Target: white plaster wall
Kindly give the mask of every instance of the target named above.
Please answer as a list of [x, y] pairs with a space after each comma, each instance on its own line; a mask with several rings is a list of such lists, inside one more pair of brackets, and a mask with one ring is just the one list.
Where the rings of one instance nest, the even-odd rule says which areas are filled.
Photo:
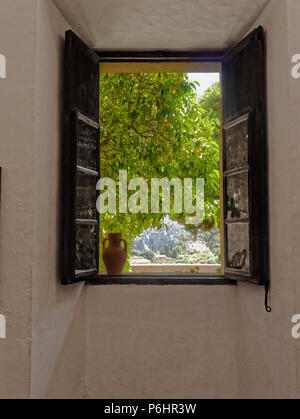
[[290, 56], [298, 52], [300, 7], [298, 0], [272, 0], [255, 25], [262, 24], [267, 32], [269, 136], [270, 151], [271, 295], [272, 314], [266, 314], [263, 305], [264, 294], [261, 288], [244, 284], [237, 287], [178, 286], [160, 287], [123, 286], [87, 287], [84, 291], [82, 285], [64, 288], [58, 283], [58, 231], [60, 128], [61, 57], [64, 32], [69, 26], [50, 0], [1, 0], [0, 27], [0, 53], [7, 55], [8, 79], [0, 80], [0, 163], [3, 168], [1, 213], [0, 218], [0, 313], [6, 315], [8, 340], [0, 340], [0, 397], [82, 397], [86, 394], [96, 398], [112, 397], [300, 397], [300, 346], [291, 337], [291, 318], [300, 308], [299, 263], [300, 259], [299, 212], [300, 205], [299, 128], [300, 82], [290, 78]]
[[60, 184], [59, 164], [60, 159], [62, 102], [62, 80], [64, 33], [70, 27], [62, 17], [52, 0], [0, 0], [0, 53], [7, 55], [7, 79], [0, 79], [0, 164], [3, 169], [0, 229], [0, 313], [5, 315], [7, 320], [7, 340], [0, 340], [0, 398], [13, 397], [35, 398], [50, 397], [83, 397], [85, 393], [84, 386], [85, 314], [83, 285], [63, 288], [59, 282], [58, 255]]
[[[50, 0], [33, 0], [25, 6], [23, 0], [1, 2], [1, 36], [9, 45], [1, 44], [1, 52], [8, 56], [8, 80], [1, 83], [1, 108], [1, 164], [4, 169], [1, 223], [1, 312], [8, 317], [8, 339], [1, 342], [0, 366], [1, 370], [0, 397], [83, 397], [86, 393], [84, 380], [85, 324], [84, 291], [82, 285], [63, 288], [58, 281], [59, 162], [61, 133], [61, 121], [62, 57], [64, 32], [69, 26]], [[90, 395], [97, 397], [121, 395], [134, 396], [188, 396], [194, 392], [195, 396], [220, 395], [231, 397], [235, 394], [235, 365], [234, 288], [136, 287], [88, 288], [87, 310], [90, 340], [86, 360]], [[207, 298], [214, 292], [214, 302]], [[120, 373], [116, 369], [116, 365], [120, 366]]]
[[39, 0], [37, 10], [36, 71], [36, 80], [35, 101], [36, 105], [35, 122], [34, 163], [33, 206], [34, 210], [33, 239], [32, 290], [33, 294], [32, 311], [32, 346], [31, 397], [81, 397], [85, 394], [83, 380], [84, 372], [85, 326], [84, 297], [84, 284], [64, 287], [59, 283], [59, 239], [60, 171], [61, 145], [62, 140], [63, 72], [63, 60], [65, 31], [71, 29], [51, 0]]
[[30, 392], [31, 312], [32, 278], [33, 246], [33, 200], [34, 164], [34, 124], [35, 58], [36, 22], [35, 6], [37, 0], [1, 0], [0, 11], [0, 52], [6, 56], [7, 62], [7, 79], [0, 79], [0, 166], [2, 166], [2, 193], [0, 219], [0, 313], [6, 316], [7, 324], [7, 340], [0, 340], [0, 398], [11, 397], [28, 397]]
[[[272, 314], [266, 314], [263, 305], [264, 292], [261, 288], [240, 283], [236, 289], [229, 287], [88, 287], [87, 292], [87, 319], [86, 376], [87, 393], [93, 397], [213, 397], [300, 397], [300, 345], [291, 338], [291, 316], [300, 309], [299, 304], [300, 288], [298, 279], [300, 242], [298, 223], [300, 202], [299, 183], [299, 83], [290, 77], [290, 59], [299, 45], [299, 3], [295, 0], [272, 0], [254, 26], [261, 24], [265, 27], [267, 39], [268, 87], [268, 116], [270, 155], [271, 289]], [[57, 190], [56, 170], [58, 150], [56, 141], [58, 129], [52, 138], [51, 128], [59, 123], [56, 104], [59, 85], [55, 64], [59, 62], [58, 38], [66, 25], [56, 14], [50, 3], [44, 2], [39, 14], [39, 27], [38, 62], [43, 68], [37, 77], [38, 83], [36, 101], [40, 119], [37, 123], [36, 152], [42, 159], [34, 168], [41, 178], [35, 178], [34, 201], [38, 214], [34, 217], [33, 280], [34, 284], [32, 366], [32, 394], [38, 396], [45, 394], [60, 396], [70, 387], [69, 397], [82, 392], [84, 388], [80, 381], [83, 369], [82, 358], [84, 343], [82, 336], [84, 309], [80, 286], [65, 290], [54, 284], [56, 260], [55, 249], [56, 238], [51, 227], [57, 220], [56, 204]], [[45, 52], [48, 48], [54, 61], [51, 68], [49, 57]], [[70, 358], [70, 348], [80, 348]], [[52, 175], [56, 182], [48, 182]], [[42, 126], [48, 127], [46, 135]]]
[[[300, 398], [300, 342], [296, 342], [291, 335], [291, 317], [300, 310], [300, 288], [299, 273], [300, 235], [299, 231], [300, 185], [299, 161], [300, 155], [299, 136], [300, 82], [291, 78], [291, 56], [299, 52], [299, 40], [300, 3], [296, 0], [272, 0], [253, 27], [263, 25], [266, 31], [267, 43], [267, 87], [270, 182], [271, 303], [273, 310], [272, 314], [266, 314], [264, 307], [264, 290], [260, 287], [240, 283], [235, 291], [229, 288], [190, 287], [128, 287], [87, 288], [87, 384], [89, 394], [94, 397], [207, 397], [235, 396], [243, 398], [264, 397], [277, 398], [281, 397]], [[221, 364], [227, 375], [217, 374]], [[232, 345], [228, 348], [228, 337]]]
[[133, 286], [99, 286], [87, 288], [87, 342], [86, 365], [87, 390], [90, 397], [97, 398], [193, 398], [236, 397], [236, 316], [235, 307], [236, 287], [226, 286]]
[[238, 392], [240, 397], [300, 397], [299, 382], [300, 355], [296, 360], [296, 344], [291, 335], [291, 318], [299, 309], [299, 249], [300, 245], [299, 226], [299, 210], [300, 202], [299, 189], [300, 183], [299, 162], [300, 152], [299, 126], [300, 82], [291, 79], [291, 49], [299, 47], [299, 0], [272, 0], [254, 26], [263, 25], [266, 31], [267, 45], [267, 87], [270, 181], [270, 238], [271, 260], [271, 303], [273, 310], [272, 314], [265, 314], [263, 306], [264, 293], [262, 289], [239, 283], [237, 293], [238, 345], [237, 350]]
[[269, 0], [142, 0], [53, 0], [62, 12], [72, 23], [76, 31], [84, 34], [89, 44], [95, 48], [110, 50], [205, 50], [225, 49], [231, 46], [249, 27], [257, 18]]
[[[291, 143], [290, 147], [291, 155], [291, 190], [292, 196], [291, 207], [291, 214], [292, 234], [291, 238], [293, 265], [294, 299], [294, 303], [295, 313], [300, 314], [300, 280], [299, 276], [300, 268], [300, 166], [299, 162], [300, 156], [300, 124], [299, 120], [300, 104], [300, 79], [295, 80], [290, 74], [290, 85], [289, 89], [290, 99], [290, 107], [289, 107], [291, 130]], [[290, 60], [296, 54], [300, 54], [300, 34], [299, 30], [300, 14], [300, 2], [296, 0], [288, 0], [288, 13], [287, 13], [289, 28], [288, 34], [289, 50], [289, 56]], [[296, 343], [296, 362], [297, 394], [300, 398], [300, 339]]]

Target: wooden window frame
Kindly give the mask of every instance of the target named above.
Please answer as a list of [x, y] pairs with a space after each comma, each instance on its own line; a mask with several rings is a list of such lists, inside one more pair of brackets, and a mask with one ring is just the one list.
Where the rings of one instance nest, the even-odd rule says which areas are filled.
[[[220, 73], [220, 83], [221, 85], [222, 62], [224, 51], [199, 53], [189, 52], [166, 52], [162, 51], [144, 52], [131, 52], [103, 51], [95, 50], [99, 57], [100, 73], [118, 72], [122, 73], [145, 72], [175, 72]], [[221, 274], [198, 273], [193, 274], [175, 273], [143, 273], [137, 274], [131, 273], [116, 277], [100, 273], [87, 282], [92, 285], [128, 285], [132, 284], [139, 285], [236, 285], [236, 282], [225, 278], [224, 273], [224, 233], [223, 210], [223, 179], [220, 175], [220, 210], [221, 218], [220, 228], [221, 250]], [[222, 107], [221, 105], [220, 154], [220, 174], [223, 172], [223, 163], [222, 154], [223, 140], [222, 135], [223, 131], [222, 126]], [[220, 97], [222, 106], [222, 90]]]

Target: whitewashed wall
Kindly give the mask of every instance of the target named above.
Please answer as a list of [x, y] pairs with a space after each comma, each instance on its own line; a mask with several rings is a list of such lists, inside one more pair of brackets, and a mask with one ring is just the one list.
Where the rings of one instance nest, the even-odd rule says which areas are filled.
[[0, 53], [7, 56], [7, 79], [0, 79], [0, 164], [3, 168], [1, 213], [0, 218], [0, 313], [7, 317], [7, 340], [0, 340], [0, 397], [202, 397], [300, 397], [300, 343], [292, 340], [290, 319], [294, 313], [300, 312], [299, 258], [300, 250], [300, 213], [299, 132], [300, 82], [290, 78], [291, 56], [298, 53], [300, 5], [298, 0], [271, 0], [255, 25], [261, 24], [266, 28], [268, 65], [268, 113], [270, 161], [271, 279], [272, 283], [271, 296], [272, 314], [266, 314], [263, 307], [264, 295], [262, 288], [243, 284], [233, 287], [182, 286], [156, 287], [123, 286], [87, 287], [80, 285], [63, 288], [58, 281], [59, 162], [61, 138], [61, 106], [62, 58], [64, 31], [70, 27], [50, 0], [1, 0], [0, 27]]

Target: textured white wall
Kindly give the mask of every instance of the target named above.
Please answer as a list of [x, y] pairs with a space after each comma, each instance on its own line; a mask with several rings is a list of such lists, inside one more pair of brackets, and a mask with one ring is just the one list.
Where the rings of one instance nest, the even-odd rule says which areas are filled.
[[35, 138], [34, 119], [35, 105], [34, 101], [35, 77], [36, 0], [22, 1], [1, 0], [0, 25], [0, 52], [6, 56], [7, 62], [7, 79], [0, 79], [0, 166], [2, 166], [2, 192], [0, 218], [0, 313], [6, 316], [7, 326], [7, 340], [0, 340], [0, 397], [28, 397], [30, 390], [31, 315], [33, 247], [32, 249], [33, 228], [34, 136]]
[[236, 379], [236, 286], [126, 286], [88, 287], [86, 291], [87, 311], [87, 341], [86, 364], [87, 390], [90, 397], [101, 398], [183, 398], [224, 397], [233, 398], [237, 396]]
[[35, 123], [34, 162], [33, 206], [34, 210], [33, 239], [32, 288], [33, 295], [32, 308], [31, 397], [81, 397], [84, 393], [83, 379], [85, 334], [84, 301], [84, 284], [64, 287], [60, 284], [59, 259], [59, 214], [61, 175], [60, 171], [63, 107], [63, 85], [64, 43], [65, 31], [71, 29], [51, 0], [39, 0], [37, 11], [36, 74], [35, 106]]
[[[300, 283], [299, 279], [300, 265], [300, 166], [299, 162], [300, 156], [300, 123], [299, 119], [300, 107], [300, 79], [295, 80], [290, 73], [289, 82], [289, 91], [290, 101], [289, 108], [290, 130], [290, 159], [291, 181], [291, 225], [292, 231], [291, 236], [292, 258], [293, 299], [293, 314], [300, 314]], [[300, 34], [299, 30], [300, 14], [300, 2], [296, 0], [288, 0], [287, 4], [288, 34], [288, 58], [290, 63], [292, 57], [296, 54], [300, 54]], [[300, 340], [296, 340], [296, 368], [297, 396], [300, 397]]]
[[0, 340], [0, 397], [83, 397], [86, 392], [93, 397], [186, 397], [276, 397], [300, 395], [300, 343], [291, 339], [291, 316], [300, 311], [300, 288], [298, 279], [300, 246], [299, 213], [300, 204], [299, 137], [300, 82], [290, 77], [290, 56], [298, 52], [300, 8], [298, 0], [272, 0], [256, 23], [264, 26], [267, 34], [270, 165], [271, 241], [272, 286], [271, 293], [272, 315], [266, 314], [263, 305], [264, 294], [261, 288], [244, 284], [233, 287], [143, 287], [133, 286], [89, 287], [84, 291], [81, 285], [64, 288], [58, 283], [58, 227], [61, 81], [61, 64], [64, 31], [70, 27], [49, 0], [1, 0], [0, 29], [0, 52], [7, 57], [7, 79], [0, 79], [0, 164], [3, 168], [1, 213], [0, 218], [0, 313], [7, 317], [7, 340]]
[[0, 80], [0, 164], [3, 169], [0, 229], [0, 313], [7, 317], [7, 340], [0, 340], [0, 398], [11, 397], [82, 397], [85, 391], [83, 382], [85, 331], [83, 285], [64, 288], [59, 284], [58, 256], [60, 184], [60, 161], [62, 102], [62, 82], [64, 31], [70, 28], [51, 0], [1, 0], [0, 27], [0, 49], [7, 59], [7, 79]]
[[222, 49], [232, 45], [249, 27], [255, 20], [269, 0], [141, 0], [53, 0], [68, 18], [76, 30], [82, 34], [92, 47], [111, 50], [153, 50], [160, 49], [181, 50]]
[[[300, 82], [291, 78], [291, 56], [299, 52], [300, 38], [299, 31], [300, 5], [297, 0], [272, 0], [253, 27], [263, 25], [266, 31], [267, 49], [267, 87], [270, 183], [271, 302], [273, 314], [266, 314], [264, 307], [264, 290], [260, 287], [240, 283], [235, 291], [231, 289], [198, 287], [191, 289], [187, 287], [158, 289], [132, 287], [128, 289], [117, 287], [87, 290], [87, 383], [90, 394], [97, 397], [126, 395], [130, 393], [134, 397], [161, 395], [167, 397], [180, 397], [187, 393], [192, 397], [213, 396], [263, 397], [300, 397], [300, 343], [291, 337], [291, 317], [300, 312], [299, 257], [300, 252], [299, 215], [300, 201], [299, 136]], [[225, 360], [222, 365], [226, 370], [227, 386], [224, 376], [215, 374], [223, 354]], [[229, 352], [222, 353], [228, 338], [236, 340]], [[224, 322], [215, 334], [216, 316]], [[236, 377], [229, 368], [236, 363]], [[93, 363], [98, 354], [100, 363]], [[171, 348], [165, 357], [166, 348]]]
[[238, 392], [241, 397], [299, 397], [299, 378], [300, 359], [296, 360], [296, 342], [291, 335], [291, 318], [299, 309], [299, 252], [300, 240], [298, 224], [300, 202], [299, 189], [300, 176], [299, 167], [299, 97], [299, 81], [291, 80], [291, 50], [300, 45], [299, 26], [299, 1], [272, 0], [254, 26], [263, 25], [266, 31], [267, 49], [267, 99], [268, 111], [270, 214], [271, 285], [271, 303], [273, 310], [272, 314], [266, 314], [263, 305], [264, 293], [262, 289], [244, 284], [239, 284], [237, 294], [238, 343], [237, 347]]

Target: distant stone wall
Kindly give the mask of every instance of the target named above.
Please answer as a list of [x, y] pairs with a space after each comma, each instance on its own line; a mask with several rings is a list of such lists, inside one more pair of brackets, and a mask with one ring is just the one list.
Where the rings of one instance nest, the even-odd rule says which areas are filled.
[[221, 267], [220, 265], [204, 265], [182, 264], [147, 264], [141, 265], [135, 265], [131, 266], [132, 273], [187, 273], [212, 274], [216, 274]]

